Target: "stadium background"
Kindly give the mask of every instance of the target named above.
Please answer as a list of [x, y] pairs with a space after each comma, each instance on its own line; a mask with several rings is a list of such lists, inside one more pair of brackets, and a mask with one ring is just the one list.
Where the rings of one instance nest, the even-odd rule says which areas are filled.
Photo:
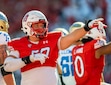
[[[111, 0], [0, 0], [0, 11], [4, 12], [7, 16], [9, 20], [10, 27], [9, 29], [9, 33], [13, 39], [14, 38], [19, 37], [24, 35], [22, 31], [20, 30], [21, 28], [21, 21], [25, 13], [33, 9], [36, 9], [42, 11], [46, 16], [49, 22], [49, 31], [53, 30], [54, 28], [61, 27], [68, 29], [72, 23], [76, 21], [80, 21], [84, 22], [85, 20], [99, 18], [99, 17], [103, 17], [105, 19], [104, 23], [108, 25], [108, 28], [106, 29], [107, 37], [107, 41], [111, 41], [111, 6]], [[106, 60], [105, 58], [106, 64], [105, 62], [104, 77], [106, 82], [111, 83], [111, 55], [106, 55]], [[19, 81], [20, 77], [19, 75], [19, 71], [18, 71], [16, 72], [15, 72], [17, 80], [18, 78], [17, 85], [19, 85]]]

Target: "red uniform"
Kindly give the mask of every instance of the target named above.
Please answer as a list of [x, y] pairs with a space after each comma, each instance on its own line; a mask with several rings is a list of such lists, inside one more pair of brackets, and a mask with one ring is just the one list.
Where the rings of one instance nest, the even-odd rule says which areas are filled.
[[92, 41], [85, 43], [87, 44], [82, 44], [78, 46], [75, 47], [72, 52], [74, 64], [74, 74], [76, 81], [77, 85], [100, 85], [100, 81], [102, 70], [103, 72], [104, 60], [104, 56], [101, 56], [100, 59], [96, 59], [95, 56], [95, 50], [100, 47], [104, 45], [105, 42], [101, 40], [92, 40]]
[[47, 55], [48, 57], [45, 62], [46, 63], [42, 64], [38, 61], [37, 61], [33, 63], [28, 64], [22, 68], [21, 67], [22, 77], [22, 82], [21, 80], [22, 84], [20, 85], [46, 85], [44, 84], [49, 85], [57, 85], [57, 80], [58, 80], [56, 75], [55, 72], [56, 67], [56, 63], [58, 56], [58, 41], [61, 36], [61, 33], [59, 32], [55, 32], [57, 33], [51, 33], [47, 35], [48, 36], [40, 40], [37, 44], [31, 43], [28, 39], [28, 37], [24, 37], [10, 42], [9, 43], [10, 48], [12, 46], [15, 51], [17, 50], [19, 53], [19, 57], [22, 58], [28, 56], [29, 56], [33, 53], [43, 53]]

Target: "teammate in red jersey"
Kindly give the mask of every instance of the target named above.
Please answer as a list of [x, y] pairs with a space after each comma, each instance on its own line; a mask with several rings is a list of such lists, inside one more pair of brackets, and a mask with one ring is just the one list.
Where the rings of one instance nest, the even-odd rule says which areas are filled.
[[[96, 49], [100, 48], [100, 47], [105, 45], [106, 43], [106, 39], [105, 41], [106, 35], [104, 28], [105, 27], [107, 26], [102, 23], [100, 21], [98, 27], [95, 27], [88, 32], [82, 39], [81, 37], [81, 41], [84, 43], [75, 46], [73, 49], [72, 53], [73, 57], [74, 67], [74, 74], [76, 81], [77, 85], [100, 85], [101, 73], [102, 75], [104, 64], [104, 57], [102, 54], [101, 58], [97, 59], [95, 56], [95, 53]], [[71, 28], [73, 31], [73, 27], [77, 26], [79, 27], [85, 24], [81, 22], [77, 22], [73, 24]]]
[[68, 47], [78, 40], [83, 36], [92, 28], [95, 26], [97, 26], [99, 22], [103, 20], [102, 18], [96, 19], [89, 22], [83, 27], [80, 28], [82, 29], [78, 29], [64, 37], [61, 36], [61, 32], [52, 33], [48, 33], [48, 22], [45, 16], [42, 12], [36, 10], [32, 10], [25, 14], [25, 15], [22, 20], [22, 30], [28, 35], [21, 38], [13, 40], [7, 45], [9, 45], [10, 53], [8, 58], [6, 58], [4, 65], [4, 70], [8, 72], [12, 72], [20, 68], [21, 68], [21, 74], [22, 78], [21, 81], [21, 85], [57, 85], [57, 77], [55, 73], [56, 67], [56, 62], [58, 57], [58, 53], [59, 49], [63, 49], [62, 50]]

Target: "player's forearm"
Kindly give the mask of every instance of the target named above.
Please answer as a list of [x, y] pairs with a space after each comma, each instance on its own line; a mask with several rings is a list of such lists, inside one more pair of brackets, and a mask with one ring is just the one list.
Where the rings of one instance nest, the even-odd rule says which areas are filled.
[[[62, 50], [66, 49], [67, 48], [73, 44], [77, 44], [77, 41], [81, 39], [87, 32], [93, 28], [91, 25], [93, 25], [95, 21], [91, 20], [88, 20], [85, 25], [84, 25], [79, 28], [77, 28], [69, 34], [61, 38], [60, 43], [59, 49], [60, 48]], [[97, 19], [96, 21], [98, 21]]]
[[7, 74], [9, 75], [5, 75], [4, 78], [4, 79], [6, 83], [6, 85], [16, 85], [15, 80], [13, 74]]
[[78, 29], [73, 32], [70, 34], [68, 35], [72, 38], [67, 38], [74, 43], [76, 43], [79, 39], [80, 41], [80, 37], [81, 38], [88, 32], [83, 29], [85, 28], [80, 28], [82, 29]]
[[101, 48], [102, 54], [111, 54], [111, 43], [109, 43]]
[[82, 29], [78, 29], [69, 34], [64, 37], [61, 38], [60, 45], [60, 49], [63, 50], [72, 45], [72, 44], [76, 44], [79, 39], [80, 41], [80, 38], [84, 36], [84, 35], [88, 32], [83, 29], [85, 28], [80, 28]]
[[1, 73], [3, 77], [6, 84], [7, 85], [16, 85], [15, 80], [13, 74], [13, 72], [7, 72], [4, 70], [3, 63], [0, 67]]
[[101, 55], [111, 54], [111, 43], [108, 43], [110, 44], [100, 47], [102, 48], [97, 49], [95, 54], [96, 56], [96, 58], [100, 58]]

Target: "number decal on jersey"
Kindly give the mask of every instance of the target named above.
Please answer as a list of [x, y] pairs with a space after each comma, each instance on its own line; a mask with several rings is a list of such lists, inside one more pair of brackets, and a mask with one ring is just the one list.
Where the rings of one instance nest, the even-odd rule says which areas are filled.
[[42, 48], [40, 51], [40, 53], [46, 52], [45, 53], [48, 57], [49, 55], [50, 48], [49, 47], [45, 47], [46, 48]]
[[40, 52], [41, 53], [44, 53], [44, 51], [48, 58], [49, 55], [50, 49], [49, 47], [44, 47], [46, 48], [41, 48], [41, 50], [40, 51], [38, 50], [32, 50], [32, 55], [36, 54]]
[[61, 61], [61, 63], [60, 63], [62, 67], [63, 75], [63, 76], [67, 77], [65, 76], [71, 76], [69, 75], [73, 76], [74, 75], [74, 71], [72, 63], [72, 56], [62, 56]]
[[[78, 77], [82, 77], [84, 74], [84, 66], [82, 58], [80, 56], [76, 56], [74, 64], [75, 64], [75, 71], [78, 76]], [[80, 70], [82, 71], [79, 71], [78, 64], [79, 61], [80, 63]]]

